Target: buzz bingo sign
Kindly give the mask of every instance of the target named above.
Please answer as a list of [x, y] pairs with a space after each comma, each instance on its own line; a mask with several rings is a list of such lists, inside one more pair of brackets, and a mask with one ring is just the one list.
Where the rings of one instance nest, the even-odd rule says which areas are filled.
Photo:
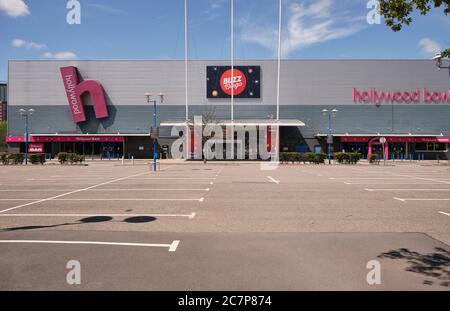
[[220, 99], [234, 97], [238, 99], [241, 98], [260, 98], [260, 87], [261, 82], [260, 80], [261, 70], [260, 66], [236, 66], [232, 68], [229, 66], [207, 66], [207, 99]]

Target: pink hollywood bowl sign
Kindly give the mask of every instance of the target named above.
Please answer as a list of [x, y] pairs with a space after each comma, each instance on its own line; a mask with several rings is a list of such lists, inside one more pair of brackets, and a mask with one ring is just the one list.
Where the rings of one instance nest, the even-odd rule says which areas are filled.
[[446, 103], [450, 103], [450, 91], [430, 91], [425, 88], [421, 89], [417, 88], [416, 90], [412, 91], [385, 91], [379, 90], [375, 88], [371, 88], [366, 91], [361, 91], [356, 88], [353, 88], [353, 101], [356, 103], [374, 103], [377, 105], [381, 105], [382, 102], [391, 103], [416, 103], [414, 104], [423, 103], [433, 104]]

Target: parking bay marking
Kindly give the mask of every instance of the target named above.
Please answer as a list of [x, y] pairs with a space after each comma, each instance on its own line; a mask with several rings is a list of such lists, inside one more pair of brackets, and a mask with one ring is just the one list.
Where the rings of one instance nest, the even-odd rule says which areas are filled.
[[147, 247], [153, 247], [168, 248], [168, 252], [175, 252], [178, 247], [180, 242], [179, 240], [175, 240], [170, 244], [163, 244], [141, 243], [137, 243], [115, 242], [89, 241], [65, 241], [43, 240], [0, 240], [0, 243], [5, 243], [18, 244], [22, 243], [29, 244], [55, 244], [90, 245], [95, 245], [118, 246], [124, 246]]
[[123, 177], [115, 179], [95, 185], [85, 188], [83, 188], [75, 190], [55, 196], [53, 196], [49, 198], [40, 199], [35, 201], [23, 204], [16, 206], [3, 210], [0, 211], [0, 213], [2, 213], [16, 209], [27, 206], [47, 201], [55, 199], [72, 194], [88, 190], [118, 181], [124, 180], [130, 178], [140, 176], [146, 174], [148, 174], [148, 172], [144, 172], [142, 173], [134, 174], [127, 177]]
[[279, 180], [275, 180], [273, 177], [269, 176], [266, 177], [272, 182], [276, 184], [279, 184], [281, 182]]
[[[101, 192], [110, 191], [114, 192], [119, 191], [210, 191], [210, 188], [194, 189], [171, 189], [163, 188], [165, 189], [151, 188], [141, 188], [125, 189], [117, 188], [119, 189], [111, 188], [105, 188], [101, 189], [90, 189], [85, 191], [90, 192]], [[67, 189], [28, 189], [30, 190], [24, 189], [13, 189], [9, 190], [5, 189], [1, 189], [0, 192], [58, 192], [67, 191]]]
[[445, 213], [445, 212], [440, 211], [438, 212], [444, 215], [449, 216], [450, 216], [450, 214], [449, 213]]
[[[35, 199], [37, 198], [31, 199], [33, 198], [27, 199], [0, 199], [0, 201], [34, 201], [41, 200], [42, 202], [47, 201], [196, 201], [203, 202], [204, 198], [203, 197], [199, 199], [185, 199], [181, 198], [179, 199], [177, 198], [173, 199], [169, 198], [124, 198], [96, 198], [90, 199], [86, 198], [74, 199], [61, 199], [57, 198], [51, 199]], [[1, 213], [5, 212], [6, 210], [0, 212]], [[32, 204], [27, 204], [30, 205]]]
[[185, 217], [191, 219], [195, 219], [196, 213], [194, 212], [188, 215], [178, 214], [109, 214], [105, 213], [105, 214], [101, 213], [97, 214], [0, 214], [0, 217], [96, 217], [100, 216], [109, 217]]
[[343, 182], [344, 184], [349, 185], [443, 185], [440, 183], [435, 183], [437, 182], [431, 183], [419, 183], [421, 182], [413, 183], [384, 183], [376, 182], [378, 183], [372, 182]]
[[412, 189], [414, 188], [406, 189], [395, 189], [385, 188], [387, 189], [381, 188], [383, 189], [366, 188], [365, 190], [370, 192], [387, 191], [418, 191], [422, 192], [426, 191], [435, 192], [446, 191], [450, 191], [450, 189]]
[[394, 197], [394, 199], [405, 203], [405, 202], [410, 201], [450, 201], [450, 198], [404, 198]]

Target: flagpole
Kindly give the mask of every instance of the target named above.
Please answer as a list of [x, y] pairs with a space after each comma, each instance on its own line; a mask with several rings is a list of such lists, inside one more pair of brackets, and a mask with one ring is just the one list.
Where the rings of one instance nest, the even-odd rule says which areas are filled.
[[191, 136], [190, 138], [189, 121], [189, 117], [188, 94], [188, 0], [184, 0], [184, 17], [185, 21], [184, 26], [184, 51], [185, 73], [185, 120], [186, 124], [185, 131], [185, 139], [186, 147], [185, 145], [186, 155], [186, 161], [190, 156], [190, 142]]
[[184, 1], [185, 21], [184, 29], [185, 43], [184, 51], [185, 69], [185, 94], [186, 114], [186, 121], [188, 121], [189, 114], [188, 101], [188, 11], [187, 4], [188, 6], [187, 0]]
[[232, 75], [231, 88], [231, 121], [234, 121], [234, 0], [231, 0], [231, 54], [231, 70]]
[[230, 131], [229, 129], [230, 137], [227, 139], [231, 140], [231, 159], [234, 159], [234, 104], [234, 0], [231, 0], [231, 54], [231, 108], [231, 122]]
[[279, 13], [278, 34], [278, 46], [277, 67], [277, 95], [276, 99], [277, 111], [276, 115], [277, 117], [277, 121], [279, 120], [280, 108], [280, 81], [281, 61], [281, 39], [282, 19], [282, 0], [279, 0]]
[[[277, 123], [279, 122], [280, 118], [280, 84], [281, 62], [281, 42], [282, 20], [282, 0], [279, 0], [279, 6], [278, 29], [278, 39], [277, 72], [277, 96], [276, 101], [277, 109], [276, 113]], [[279, 124], [277, 124], [276, 131], [276, 142], [275, 149], [276, 147], [275, 161], [279, 161], [279, 153], [280, 133], [280, 128]]]

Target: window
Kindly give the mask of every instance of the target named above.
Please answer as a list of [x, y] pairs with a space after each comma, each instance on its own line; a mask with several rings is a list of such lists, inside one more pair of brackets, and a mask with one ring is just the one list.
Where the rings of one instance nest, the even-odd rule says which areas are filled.
[[416, 143], [415, 146], [415, 151], [418, 152], [447, 152], [447, 144], [445, 143]]

